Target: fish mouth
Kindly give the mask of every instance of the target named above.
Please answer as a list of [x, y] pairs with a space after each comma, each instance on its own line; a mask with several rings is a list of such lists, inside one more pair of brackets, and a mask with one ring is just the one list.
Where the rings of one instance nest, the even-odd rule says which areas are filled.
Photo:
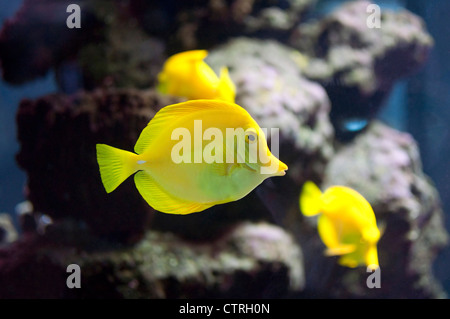
[[274, 164], [269, 165], [260, 167], [261, 173], [261, 174], [266, 175], [268, 175], [268, 177], [273, 176], [282, 176], [286, 175], [286, 171], [288, 168], [285, 164], [277, 160], [278, 161], [278, 165]]
[[285, 168], [281, 168], [276, 172], [271, 176], [284, 176], [286, 175], [287, 167]]
[[[282, 176], [286, 175], [286, 172], [288, 169], [287, 165], [282, 162], [278, 160], [278, 168], [275, 167], [277, 166], [267, 165], [263, 166], [259, 165], [255, 168], [249, 163], [245, 162], [243, 163], [243, 167], [255, 173], [258, 173], [258, 167], [260, 172], [260, 173], [264, 175], [275, 176]], [[268, 169], [265, 172], [264, 169]]]
[[278, 167], [278, 171], [273, 175], [276, 176], [285, 176], [286, 174], [287, 169], [288, 171], [288, 166], [282, 162], [278, 160], [279, 162]]
[[281, 170], [274, 174], [274, 176], [284, 176], [286, 175], [286, 171], [287, 169], [283, 170]]

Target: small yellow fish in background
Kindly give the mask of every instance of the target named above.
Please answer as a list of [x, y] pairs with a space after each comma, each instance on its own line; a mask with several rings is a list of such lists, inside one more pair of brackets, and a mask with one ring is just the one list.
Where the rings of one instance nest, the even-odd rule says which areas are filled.
[[[102, 181], [106, 191], [110, 193], [131, 175], [135, 173], [134, 178], [137, 189], [143, 198], [157, 211], [173, 214], [187, 214], [202, 211], [212, 206], [237, 200], [245, 196], [268, 177], [285, 175], [286, 165], [277, 159], [269, 150], [264, 132], [246, 110], [236, 104], [217, 100], [191, 100], [162, 108], [143, 130], [135, 146], [133, 153], [103, 144], [96, 144], [98, 162]], [[250, 157], [250, 146], [257, 142], [262, 148], [258, 159]], [[196, 157], [211, 153], [218, 161], [195, 161]], [[239, 132], [230, 139], [220, 139], [220, 135], [225, 136], [230, 129]], [[269, 173], [261, 174], [262, 168], [269, 166], [275, 168]], [[182, 157], [187, 161], [180, 161], [180, 145], [190, 146], [182, 149]], [[187, 144], [185, 144], [184, 136], [188, 136]], [[207, 132], [216, 134], [207, 136]], [[205, 139], [199, 142], [198, 137]], [[211, 144], [219, 147], [211, 148]], [[199, 132], [199, 123], [202, 131]]]
[[363, 264], [369, 267], [373, 270], [379, 267], [377, 248], [377, 243], [380, 237], [380, 232], [377, 226], [375, 215], [371, 206], [363, 196], [351, 188], [343, 186], [333, 186], [327, 189], [324, 193], [312, 182], [308, 181], [304, 185], [300, 196], [299, 205], [304, 216], [313, 216], [321, 213], [318, 220], [318, 232], [323, 242], [327, 247], [325, 254], [328, 256], [341, 256], [338, 261], [341, 265], [353, 268]]
[[191, 100], [196, 99], [218, 99], [235, 103], [235, 93], [236, 89], [234, 84], [230, 78], [226, 67], [222, 67], [220, 73], [220, 77], [217, 77], [216, 73], [203, 61], [209, 53], [205, 50], [193, 50], [179, 53], [172, 56], [165, 62], [163, 69], [158, 75], [158, 83], [157, 87], [159, 92], [175, 96], [184, 97]]

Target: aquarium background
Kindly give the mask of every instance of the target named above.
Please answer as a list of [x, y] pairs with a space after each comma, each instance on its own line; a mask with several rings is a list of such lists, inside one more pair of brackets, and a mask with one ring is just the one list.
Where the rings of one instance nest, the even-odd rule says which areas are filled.
[[[445, 217], [446, 228], [450, 231], [450, 189], [448, 181], [450, 177], [450, 73], [450, 44], [448, 37], [450, 30], [447, 13], [450, 12], [450, 2], [442, 0], [425, 1], [421, 0], [389, 1], [373, 1], [383, 8], [406, 8], [424, 19], [427, 29], [434, 39], [434, 47], [426, 63], [419, 71], [396, 84], [379, 117], [384, 122], [401, 131], [409, 132], [418, 143], [424, 172], [430, 177], [439, 192]], [[69, 93], [76, 91], [78, 78], [68, 67], [64, 75], [68, 84], [66, 88], [58, 88], [55, 79], [55, 74], [50, 71], [45, 76], [22, 85], [12, 85], [0, 80], [0, 212], [10, 213], [17, 226], [16, 205], [24, 200], [24, 188], [26, 176], [16, 163], [15, 156], [19, 148], [16, 135], [16, 114], [19, 103], [23, 98], [36, 98], [62, 89]], [[434, 264], [435, 276], [442, 284], [446, 291], [450, 294], [450, 248], [446, 247], [439, 254]], [[0, 26], [7, 18], [12, 17], [23, 1], [13, 0], [0, 2]], [[319, 16], [327, 13], [344, 1], [319, 0], [316, 8], [312, 14]]]

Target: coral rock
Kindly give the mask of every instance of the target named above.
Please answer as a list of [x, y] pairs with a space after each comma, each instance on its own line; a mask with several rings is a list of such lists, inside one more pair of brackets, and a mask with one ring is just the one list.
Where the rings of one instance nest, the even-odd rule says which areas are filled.
[[369, 18], [367, 8], [371, 3], [367, 1], [352, 1], [343, 5], [326, 17], [316, 22], [302, 24], [292, 33], [290, 43], [309, 57], [309, 62], [303, 71], [305, 76], [312, 80], [317, 81], [325, 87], [333, 106], [330, 115], [338, 137], [346, 138], [354, 135], [347, 129], [350, 122], [360, 119], [370, 119], [374, 117], [389, 93], [394, 83], [401, 78], [411, 74], [423, 65], [433, 44], [433, 40], [427, 31], [421, 18], [404, 9], [397, 12], [386, 10], [381, 12], [381, 28], [369, 28], [367, 22]]
[[[188, 242], [170, 233], [149, 231], [140, 242], [132, 246], [116, 247], [112, 245], [92, 251], [81, 247], [57, 245], [51, 243], [50, 238], [37, 237], [0, 251], [0, 298], [99, 298], [186, 298], [272, 298], [287, 297], [302, 290], [304, 282], [301, 250], [292, 237], [279, 227], [263, 223], [241, 223], [216, 240], [207, 242]], [[81, 289], [69, 289], [66, 285], [66, 279], [71, 274], [66, 272], [67, 267], [72, 264], [79, 265], [81, 273]], [[92, 238], [95, 247], [99, 247], [98, 239]], [[86, 242], [84, 247], [92, 247], [92, 243]], [[75, 237], [85, 236], [84, 232]]]
[[90, 41], [94, 42], [100, 38], [98, 33], [90, 31], [101, 26], [101, 22], [93, 16], [89, 10], [82, 10], [82, 28], [69, 29], [66, 24], [66, 20], [69, 15], [65, 10], [73, 1], [64, 0], [60, 1], [36, 0], [25, 0], [19, 10], [13, 17], [6, 20], [0, 32], [0, 61], [4, 80], [13, 84], [21, 84], [39, 77], [43, 76], [53, 67], [60, 64], [64, 60], [69, 60], [73, 59], [81, 45]]
[[[183, 0], [175, 0], [171, 6], [167, 6], [164, 2], [159, 3], [139, 1], [135, 1], [131, 6], [135, 8], [136, 14], [144, 29], [151, 34], [165, 34], [159, 30], [155, 30], [155, 19], [149, 19], [149, 16], [155, 16], [157, 11], [159, 16], [164, 16], [166, 24], [170, 24], [170, 28], [165, 28], [168, 40], [168, 46], [172, 52], [201, 48], [209, 49], [233, 37], [245, 35], [268, 38], [275, 37], [281, 40], [288, 38], [290, 33], [308, 10], [312, 7], [316, 0], [294, 0], [276, 1], [254, 0], [234, 0], [230, 1], [218, 0], [201, 0], [193, 2], [187, 2]], [[168, 33], [168, 29], [173, 32]]]
[[[55, 69], [60, 87], [71, 94], [74, 86], [78, 85], [86, 89], [91, 89], [98, 85], [114, 84], [114, 86], [144, 88], [154, 83], [161, 62], [165, 57], [166, 44], [169, 54], [185, 50], [201, 48], [208, 49], [234, 36], [249, 35], [262, 37], [275, 36], [280, 39], [286, 39], [308, 9], [314, 4], [316, 0], [286, 0], [281, 2], [260, 0], [204, 0], [189, 2], [184, 0], [164, 1], [146, 1], [138, 0], [105, 2], [101, 0], [86, 1], [80, 2], [81, 14], [81, 29], [69, 29], [65, 23], [69, 15], [65, 10], [72, 1], [64, 0], [56, 2], [52, 0], [26, 0], [16, 15], [8, 20], [0, 32], [0, 60], [5, 81], [15, 84], [20, 84], [44, 75], [51, 69]], [[77, 72], [75, 82], [80, 82], [82, 78], [84, 83], [66, 83], [74, 80], [72, 76], [68, 79], [65, 72]]]
[[0, 246], [8, 244], [13, 242], [18, 239], [18, 234], [16, 229], [13, 224], [12, 220], [9, 214], [5, 213], [0, 213]]

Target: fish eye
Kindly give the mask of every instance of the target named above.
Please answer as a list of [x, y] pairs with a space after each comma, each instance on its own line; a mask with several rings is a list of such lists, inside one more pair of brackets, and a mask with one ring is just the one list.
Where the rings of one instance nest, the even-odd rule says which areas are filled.
[[251, 144], [257, 141], [257, 136], [256, 132], [251, 131], [247, 131], [245, 136], [245, 140], [246, 142]]

